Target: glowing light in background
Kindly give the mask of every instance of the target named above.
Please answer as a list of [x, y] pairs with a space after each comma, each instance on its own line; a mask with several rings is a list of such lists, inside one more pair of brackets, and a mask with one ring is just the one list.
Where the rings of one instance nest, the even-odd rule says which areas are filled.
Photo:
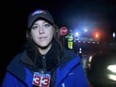
[[112, 36], [113, 36], [114, 39], [116, 36], [115, 32], [114, 31]]

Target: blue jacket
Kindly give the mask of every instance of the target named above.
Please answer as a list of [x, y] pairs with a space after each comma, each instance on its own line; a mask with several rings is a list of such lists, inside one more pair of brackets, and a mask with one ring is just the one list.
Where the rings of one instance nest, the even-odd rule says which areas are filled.
[[[55, 71], [55, 74], [54, 79], [55, 77], [54, 83], [54, 87], [89, 87], [88, 85], [88, 81], [85, 74], [80, 62], [80, 57], [78, 57], [74, 54], [71, 52], [66, 51], [65, 54], [68, 54], [62, 57], [65, 59], [69, 58], [68, 59], [68, 60], [63, 61], [60, 65], [58, 65]], [[24, 52], [16, 56], [13, 60], [9, 65], [7, 69], [7, 71], [2, 84], [2, 87], [35, 87], [32, 84], [33, 74], [34, 70], [25, 66], [23, 62], [22, 63], [21, 59], [24, 58], [28, 57], [26, 53], [27, 52]], [[29, 66], [28, 63], [27, 65]], [[26, 61], [28, 61], [27, 59]]]

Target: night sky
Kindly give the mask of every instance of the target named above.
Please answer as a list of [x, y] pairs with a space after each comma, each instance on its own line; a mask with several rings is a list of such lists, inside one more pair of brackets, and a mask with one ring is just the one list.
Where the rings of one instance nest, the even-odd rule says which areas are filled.
[[27, 18], [29, 13], [35, 9], [39, 8], [40, 9], [44, 9], [49, 10], [52, 14], [55, 20], [55, 21], [59, 28], [63, 26], [65, 26], [69, 29], [73, 29], [80, 26], [81, 25], [95, 25], [93, 26], [98, 27], [104, 32], [106, 32], [106, 35], [108, 38], [111, 37], [112, 32], [116, 31], [116, 4], [115, 0], [88, 0], [90, 1], [84, 0], [86, 1], [82, 0], [48, 0], [6, 0], [3, 2], [1, 2], [1, 23], [1, 34], [4, 34], [2, 35], [1, 36], [1, 52], [2, 52], [0, 56], [1, 56], [0, 67], [0, 74], [3, 77], [6, 67], [9, 63], [15, 54], [16, 53], [20, 50], [21, 47], [24, 43], [26, 39], [25, 38], [25, 31], [27, 27]]

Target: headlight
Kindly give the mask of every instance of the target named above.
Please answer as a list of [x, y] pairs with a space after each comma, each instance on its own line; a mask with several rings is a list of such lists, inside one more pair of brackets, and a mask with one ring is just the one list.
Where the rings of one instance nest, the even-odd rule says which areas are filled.
[[116, 73], [116, 65], [109, 65], [107, 68], [108, 70], [114, 73]]
[[110, 65], [107, 67], [107, 71], [108, 69], [111, 73], [112, 71], [112, 74], [107, 74], [107, 77], [111, 80], [116, 81], [116, 65]]
[[111, 80], [116, 81], [116, 75], [110, 74], [108, 74], [107, 77]]

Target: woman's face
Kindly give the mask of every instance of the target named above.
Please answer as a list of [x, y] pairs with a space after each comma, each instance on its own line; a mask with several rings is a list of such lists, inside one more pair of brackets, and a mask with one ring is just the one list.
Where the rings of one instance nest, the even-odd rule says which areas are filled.
[[54, 33], [53, 26], [47, 22], [43, 20], [37, 20], [33, 25], [31, 29], [31, 36], [34, 42], [41, 47], [45, 47], [48, 46], [48, 45], [51, 41], [53, 37]]

